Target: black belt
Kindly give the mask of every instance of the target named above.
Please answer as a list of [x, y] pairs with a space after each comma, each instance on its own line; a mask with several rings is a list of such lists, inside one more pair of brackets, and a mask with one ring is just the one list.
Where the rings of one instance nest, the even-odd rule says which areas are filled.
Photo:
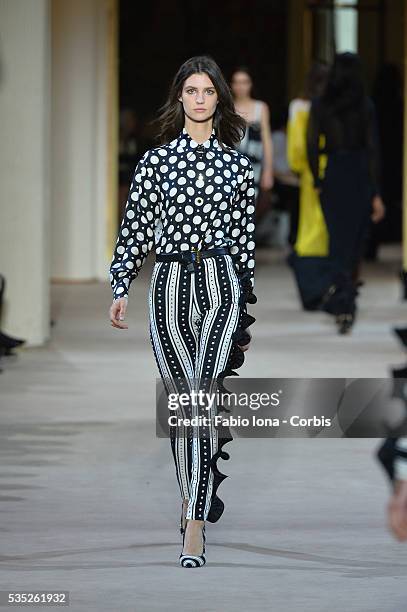
[[229, 248], [225, 247], [219, 247], [205, 250], [200, 250], [193, 248], [189, 251], [185, 251], [181, 253], [160, 253], [155, 256], [156, 261], [177, 261], [187, 266], [188, 271], [194, 271], [195, 265], [200, 263], [201, 258], [210, 257], [216, 255], [223, 255], [230, 254]]

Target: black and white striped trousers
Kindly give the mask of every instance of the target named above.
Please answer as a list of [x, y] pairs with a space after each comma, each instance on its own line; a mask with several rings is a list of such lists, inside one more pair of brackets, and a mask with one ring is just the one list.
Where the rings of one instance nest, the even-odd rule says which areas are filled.
[[[207, 388], [225, 368], [233, 343], [232, 335], [238, 327], [240, 310], [239, 301], [241, 293], [239, 279], [232, 256], [228, 254], [218, 254], [201, 260], [192, 273], [183, 263], [172, 261], [156, 261], [153, 268], [148, 298], [150, 323], [150, 338], [161, 377], [168, 392], [178, 393], [191, 390], [212, 391], [213, 387]], [[193, 436], [186, 434], [186, 428], [181, 425], [170, 429], [170, 440], [181, 497], [189, 500], [186, 519], [206, 520], [210, 509], [214, 478], [210, 460], [219, 449], [218, 431], [210, 418], [210, 422], [203, 435], [196, 431]], [[192, 403], [187, 410], [177, 410], [183, 417], [198, 414], [198, 408]], [[206, 414], [212, 418], [217, 412], [216, 402]]]

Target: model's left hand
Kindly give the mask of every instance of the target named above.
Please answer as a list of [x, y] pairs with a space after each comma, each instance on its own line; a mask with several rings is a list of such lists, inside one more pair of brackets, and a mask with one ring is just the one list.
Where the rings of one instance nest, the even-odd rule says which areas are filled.
[[395, 537], [400, 541], [407, 541], [407, 480], [400, 480], [395, 482], [394, 492], [388, 505], [388, 524]]
[[274, 177], [272, 171], [264, 170], [262, 173], [260, 181], [260, 187], [264, 190], [271, 190], [274, 184]]
[[[249, 349], [250, 345], [250, 339], [249, 342], [245, 345], [244, 346], [238, 345], [241, 349], [243, 351], [245, 351]], [[251, 340], [252, 337], [251, 333], [249, 329], [245, 329], [245, 331], [249, 336]]]

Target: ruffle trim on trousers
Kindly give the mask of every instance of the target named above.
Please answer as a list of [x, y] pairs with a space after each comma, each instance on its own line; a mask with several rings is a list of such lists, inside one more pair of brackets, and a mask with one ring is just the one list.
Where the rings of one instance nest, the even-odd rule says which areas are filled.
[[[232, 336], [232, 344], [225, 369], [217, 375], [217, 387], [219, 391], [226, 394], [231, 393], [222, 385], [226, 376], [240, 376], [235, 370], [239, 368], [243, 365], [245, 359], [245, 355], [239, 345], [243, 345], [250, 343], [250, 337], [246, 330], [251, 325], [257, 320], [247, 312], [247, 304], [253, 304], [257, 302], [257, 298], [253, 291], [249, 275], [249, 271], [242, 274], [238, 274], [241, 289], [240, 300], [240, 312], [238, 326]], [[219, 458], [226, 460], [230, 458], [229, 454], [223, 450], [224, 445], [233, 440], [229, 427], [222, 425], [222, 432], [226, 430], [226, 436], [218, 437], [218, 451], [212, 456], [210, 464], [214, 477], [211, 504], [207, 518], [208, 521], [213, 523], [218, 521], [224, 510], [224, 502], [217, 496], [217, 490], [220, 485], [228, 476], [220, 471], [217, 464]], [[219, 405], [217, 413], [226, 412], [231, 412], [221, 405]]]

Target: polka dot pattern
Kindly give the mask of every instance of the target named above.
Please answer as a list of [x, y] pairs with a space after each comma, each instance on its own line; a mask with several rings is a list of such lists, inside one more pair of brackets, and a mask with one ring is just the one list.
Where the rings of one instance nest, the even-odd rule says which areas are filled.
[[210, 137], [203, 143], [197, 143], [183, 127], [177, 138], [169, 143], [149, 150], [143, 155], [135, 170], [110, 266], [110, 281], [114, 298], [128, 297], [130, 284], [138, 274], [147, 256], [154, 247], [157, 254], [189, 251], [193, 248], [204, 249], [230, 246], [231, 254], [241, 256], [235, 261], [239, 274], [247, 273], [254, 289], [255, 246], [254, 239], [255, 217], [255, 194], [252, 165], [247, 157], [237, 150], [220, 143], [213, 129]]

